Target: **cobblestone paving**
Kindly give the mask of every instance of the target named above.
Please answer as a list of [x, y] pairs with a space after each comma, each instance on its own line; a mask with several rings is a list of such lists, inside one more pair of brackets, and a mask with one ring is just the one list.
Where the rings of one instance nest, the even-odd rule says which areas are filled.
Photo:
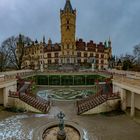
[[70, 101], [68, 102], [60, 101], [62, 102], [54, 101], [53, 104], [52, 108], [49, 113], [50, 114], [26, 114], [26, 113], [19, 115], [11, 113], [5, 115], [5, 112], [0, 112], [0, 140], [32, 140], [32, 138], [33, 132], [37, 131], [38, 128], [47, 123], [56, 119], [56, 115], [60, 110], [64, 112], [66, 115], [66, 120], [69, 120], [74, 122], [78, 124], [82, 127], [86, 129], [90, 135], [91, 139], [92, 140], [140, 140], [140, 124], [137, 123], [125, 115], [121, 115], [108, 117], [100, 114], [99, 115], [95, 115], [77, 116], [76, 113], [75, 106], [74, 102]]

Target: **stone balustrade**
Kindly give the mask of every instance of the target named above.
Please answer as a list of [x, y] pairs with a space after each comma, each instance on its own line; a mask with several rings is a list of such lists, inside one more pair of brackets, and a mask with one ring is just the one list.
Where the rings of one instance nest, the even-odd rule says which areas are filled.
[[17, 78], [17, 74], [19, 77], [24, 77], [32, 75], [33, 75], [36, 73], [32, 70], [21, 70], [19, 71], [15, 71], [5, 72], [1, 72], [0, 75], [0, 83], [9, 82], [7, 81], [15, 80]]
[[108, 70], [108, 72], [113, 73], [111, 74], [118, 76], [116, 75], [121, 76], [126, 76], [128, 78], [133, 79], [140, 80], [140, 72], [129, 71], [117, 70]]

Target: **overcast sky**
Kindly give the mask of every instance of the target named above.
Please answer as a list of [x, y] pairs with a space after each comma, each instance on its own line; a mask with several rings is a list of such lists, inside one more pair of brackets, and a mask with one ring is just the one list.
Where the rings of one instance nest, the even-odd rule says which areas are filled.
[[[108, 40], [109, 36], [111, 37], [113, 50], [113, 54], [118, 55], [128, 52], [128, 53], [132, 52], [133, 48], [136, 44], [140, 43], [140, 0], [71, 0], [72, 6], [77, 9], [77, 23], [76, 38], [82, 38], [86, 41], [93, 40], [98, 43], [98, 42]], [[7, 38], [13, 35], [17, 35], [20, 33], [30, 37], [33, 40], [37, 39], [40, 41], [45, 34], [46, 39], [51, 38], [53, 42], [60, 42], [60, 18], [59, 20], [60, 12], [60, 8], [64, 8], [65, 2], [67, 0], [0, 0], [0, 42], [4, 41]]]

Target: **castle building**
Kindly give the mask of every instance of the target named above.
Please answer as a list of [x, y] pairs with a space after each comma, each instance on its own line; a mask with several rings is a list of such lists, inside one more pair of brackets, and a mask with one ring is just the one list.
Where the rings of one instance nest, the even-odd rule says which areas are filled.
[[[48, 68], [50, 66], [56, 66], [71, 65], [76, 66], [74, 65], [80, 66], [84, 66], [89, 65], [93, 62], [95, 64], [95, 68], [100, 70], [103, 69], [108, 69], [109, 62], [108, 61], [110, 56], [112, 56], [112, 48], [110, 39], [107, 41], [98, 43], [98, 44], [91, 40], [88, 42], [86, 42], [82, 39], [77, 39], [76, 41], [76, 9], [73, 9], [70, 0], [66, 0], [66, 2], [64, 7], [65, 8], [60, 10], [61, 32], [61, 43], [52, 43], [51, 39], [50, 38], [46, 44], [44, 36], [42, 42], [39, 43], [37, 40], [31, 43], [26, 45], [24, 53], [24, 60], [23, 67], [30, 67], [34, 68], [36, 67], [40, 67], [42, 64], [44, 68]], [[20, 42], [17, 43], [18, 48], [20, 48], [20, 44], [21, 40], [19, 39]], [[23, 45], [22, 42], [21, 45]]]

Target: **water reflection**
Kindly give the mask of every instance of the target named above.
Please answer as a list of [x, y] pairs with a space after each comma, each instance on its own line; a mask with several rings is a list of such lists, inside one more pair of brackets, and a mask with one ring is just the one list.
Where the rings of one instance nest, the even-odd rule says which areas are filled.
[[26, 135], [22, 126], [21, 120], [25, 118], [29, 118], [28, 117], [27, 115], [16, 115], [18, 116], [13, 116], [6, 119], [0, 122], [0, 140], [26, 140], [24, 139], [29, 140], [33, 139], [32, 138], [33, 130], [28, 128], [27, 129]]

